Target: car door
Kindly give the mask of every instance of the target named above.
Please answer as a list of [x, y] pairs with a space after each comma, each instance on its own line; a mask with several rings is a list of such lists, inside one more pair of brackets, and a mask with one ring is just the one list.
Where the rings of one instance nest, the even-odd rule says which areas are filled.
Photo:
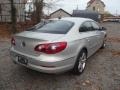
[[97, 40], [96, 36], [97, 34], [95, 30], [94, 31], [92, 25], [90, 21], [88, 21], [84, 22], [81, 26], [79, 32], [80, 30], [80, 35], [84, 38], [85, 38], [87, 42], [86, 45], [87, 43], [88, 55], [92, 55], [97, 49], [96, 46], [97, 48]]
[[104, 37], [104, 33], [100, 31], [102, 30], [99, 30], [100, 28], [98, 24], [94, 21], [91, 21], [92, 26], [94, 31], [96, 34], [95, 39], [96, 37], [96, 48], [98, 49], [102, 46]]

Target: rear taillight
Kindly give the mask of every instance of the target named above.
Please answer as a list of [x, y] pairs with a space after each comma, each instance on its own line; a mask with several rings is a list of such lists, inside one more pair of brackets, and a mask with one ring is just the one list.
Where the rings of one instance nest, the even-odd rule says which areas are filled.
[[54, 54], [58, 53], [62, 51], [66, 48], [67, 44], [67, 42], [55, 42], [57, 43], [52, 43], [40, 44], [36, 46], [34, 50], [38, 52], [42, 52], [48, 54]]
[[14, 45], [15, 45], [15, 39], [13, 37], [11, 40], [11, 44]]

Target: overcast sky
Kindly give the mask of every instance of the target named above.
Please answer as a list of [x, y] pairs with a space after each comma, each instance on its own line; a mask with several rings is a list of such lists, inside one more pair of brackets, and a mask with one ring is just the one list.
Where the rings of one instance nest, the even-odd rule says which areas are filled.
[[[56, 8], [53, 9], [52, 12], [60, 8], [61, 8], [69, 12], [70, 13], [72, 13], [73, 9], [76, 9], [78, 5], [79, 10], [80, 8], [81, 10], [86, 8], [87, 2], [90, 0], [62, 0], [57, 3]], [[105, 3], [106, 7], [105, 10], [111, 12], [112, 14], [116, 14], [116, 11], [118, 15], [119, 14], [120, 16], [120, 0], [101, 0]]]

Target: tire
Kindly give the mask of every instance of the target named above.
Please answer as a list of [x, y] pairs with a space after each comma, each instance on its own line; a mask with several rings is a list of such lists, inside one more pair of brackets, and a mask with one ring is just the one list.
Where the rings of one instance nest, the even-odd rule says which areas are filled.
[[103, 43], [100, 49], [104, 49], [106, 46], [105, 41], [106, 43], [106, 39], [104, 39]]
[[104, 42], [103, 43], [100, 49], [104, 49], [106, 45]]
[[76, 75], [78, 75], [82, 74], [85, 68], [86, 64], [87, 57], [87, 53], [86, 50], [82, 50], [78, 56], [75, 64], [73, 69], [73, 73]]

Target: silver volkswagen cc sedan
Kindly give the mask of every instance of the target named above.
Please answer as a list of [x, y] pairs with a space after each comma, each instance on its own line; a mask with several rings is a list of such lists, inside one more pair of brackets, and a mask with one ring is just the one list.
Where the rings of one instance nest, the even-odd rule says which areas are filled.
[[70, 18], [52, 19], [42, 22], [27, 30], [21, 33], [17, 34], [12, 37], [11, 41], [12, 47], [11, 45], [10, 51], [11, 59], [12, 59], [14, 63], [25, 66], [25, 67], [42, 72], [47, 73], [59, 73], [64, 72], [70, 70], [74, 71], [72, 72], [78, 75], [82, 73], [84, 71], [86, 64], [86, 60], [98, 50], [98, 49], [106, 47], [105, 46], [105, 42], [106, 34], [105, 29], [104, 27], [100, 27], [94, 20], [82, 18], [76, 18], [68, 17]]

